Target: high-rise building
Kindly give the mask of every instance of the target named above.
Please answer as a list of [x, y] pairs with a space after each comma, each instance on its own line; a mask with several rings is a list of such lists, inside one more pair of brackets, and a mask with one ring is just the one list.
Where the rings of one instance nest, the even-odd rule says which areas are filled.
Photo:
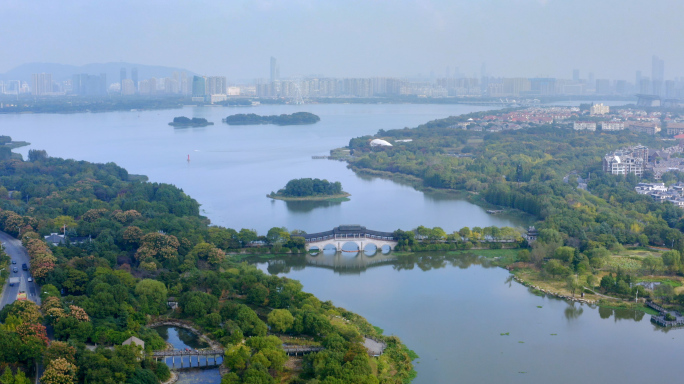
[[52, 74], [40, 73], [42, 74], [32, 74], [31, 93], [37, 96], [44, 95], [52, 93]]
[[150, 93], [149, 82], [148, 80], [141, 80], [138, 85], [138, 91], [141, 95], [145, 95]]
[[610, 84], [610, 80], [606, 79], [597, 79], [596, 82], [596, 94], [605, 95], [607, 95], [611, 93]]
[[179, 85], [178, 81], [174, 78], [164, 78], [163, 80], [164, 88], [164, 92], [167, 94], [175, 94], [179, 93]]
[[205, 84], [205, 94], [208, 95], [226, 94], [227, 84], [226, 77], [218, 76], [212, 76], [206, 77]]
[[580, 73], [579, 69], [573, 69], [573, 78], [572, 76], [573, 81], [578, 82], [580, 81]]
[[650, 94], [651, 92], [651, 83], [649, 78], [647, 77], [643, 77], [642, 75], [639, 85], [639, 93], [644, 94]]
[[529, 80], [530, 84], [530, 88], [534, 95], [551, 95], [555, 94], [556, 84], [556, 78], [533, 78]]
[[676, 85], [675, 81], [671, 80], [667, 80], [666, 82], [665, 80], [665, 97], [670, 98], [675, 98], [676, 96]]
[[636, 71], [635, 82], [635, 87], [638, 89], [640, 86], [642, 78], [642, 72], [639, 70]]
[[206, 79], [203, 77], [198, 76], [194, 76], [193, 78], [192, 85], [192, 96], [195, 97], [202, 97], [206, 95]]
[[156, 78], [153, 77], [149, 79], [148, 78], [149, 94], [153, 95], [157, 93], [157, 89], [158, 87]]
[[123, 79], [121, 83], [121, 94], [124, 95], [131, 95], [135, 94], [136, 89], [135, 89], [133, 80], [129, 79]]
[[127, 71], [125, 67], [122, 67], [120, 70], [120, 84], [123, 90], [123, 81], [127, 79]]
[[657, 57], [659, 56], [653, 55], [652, 60], [652, 80], [655, 81], [663, 81], [664, 79], [664, 60], [663, 60]]
[[135, 67], [131, 69], [131, 79], [133, 82], [135, 88], [137, 89], [138, 87], [138, 71], [137, 67]]
[[180, 93], [184, 95], [189, 95], [191, 92], [191, 88], [192, 84], [189, 83], [189, 80], [185, 71], [180, 72]]
[[503, 81], [503, 94], [510, 96], [519, 96], [523, 92], [529, 91], [531, 88], [530, 80], [526, 78], [504, 78]]
[[270, 82], [274, 82], [279, 80], [279, 68], [276, 57], [271, 57], [270, 60]]
[[74, 94], [88, 96], [107, 95], [107, 89], [106, 74], [103, 73], [98, 76], [97, 75], [79, 74], [73, 75], [72, 80], [72, 91]]
[[663, 96], [664, 67], [664, 60], [660, 59], [655, 55], [653, 55], [652, 60], [652, 74], [651, 78], [652, 82], [651, 89], [651, 94]]

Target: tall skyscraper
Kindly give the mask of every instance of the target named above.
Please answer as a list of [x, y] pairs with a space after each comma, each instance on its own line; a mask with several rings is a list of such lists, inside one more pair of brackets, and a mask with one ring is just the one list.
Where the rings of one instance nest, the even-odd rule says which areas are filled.
[[138, 71], [137, 67], [135, 67], [131, 69], [131, 80], [133, 81], [134, 87], [137, 91], [138, 85]]
[[279, 69], [278, 65], [277, 60], [275, 57], [271, 57], [270, 60], [270, 82], [274, 82], [279, 80]]
[[52, 93], [52, 74], [40, 73], [42, 74], [32, 74], [31, 93], [37, 96], [44, 95]]
[[640, 86], [642, 78], [642, 72], [639, 70], [636, 71], [635, 80], [635, 87], [638, 89]]
[[203, 77], [198, 76], [194, 76], [193, 78], [192, 85], [192, 96], [195, 97], [202, 97], [206, 95], [206, 79]]
[[580, 73], [579, 69], [573, 69], [573, 76], [572, 78], [574, 82], [579, 82], [580, 78]]
[[218, 76], [209, 76], [211, 77], [206, 77], [205, 82], [205, 94], [208, 95], [226, 94], [227, 90], [227, 82], [226, 77]]
[[651, 90], [653, 95], [663, 95], [663, 86], [662, 86], [664, 79], [664, 60], [660, 59], [655, 55], [653, 55], [652, 60], [652, 78], [651, 76], [652, 83]]
[[120, 84], [122, 88], [120, 89], [123, 89], [123, 81], [127, 79], [127, 71], [125, 67], [122, 67], [120, 70]]
[[664, 79], [664, 60], [663, 60], [657, 57], [659, 56], [653, 55], [652, 60], [652, 80], [655, 81], [663, 81]]
[[185, 71], [180, 72], [180, 93], [184, 95], [186, 95], [190, 94], [191, 90], [191, 85], [193, 84], [189, 84], [189, 81], [187, 75]]

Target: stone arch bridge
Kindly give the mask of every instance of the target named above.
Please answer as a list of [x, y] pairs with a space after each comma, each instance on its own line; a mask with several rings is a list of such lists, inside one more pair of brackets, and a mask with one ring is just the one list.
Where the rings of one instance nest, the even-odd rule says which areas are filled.
[[361, 251], [368, 245], [375, 245], [379, 250], [384, 246], [389, 246], [392, 251], [398, 243], [397, 239], [394, 237], [393, 233], [370, 230], [363, 226], [357, 225], [341, 225], [329, 231], [302, 235], [306, 243], [306, 251], [316, 247], [321, 250], [329, 245], [333, 246], [337, 251], [341, 251], [344, 244], [350, 242], [355, 243]]

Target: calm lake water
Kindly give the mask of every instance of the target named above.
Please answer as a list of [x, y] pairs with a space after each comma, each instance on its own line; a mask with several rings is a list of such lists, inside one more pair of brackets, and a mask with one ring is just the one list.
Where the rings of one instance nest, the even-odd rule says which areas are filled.
[[678, 330], [664, 332], [650, 323], [650, 317], [642, 312], [595, 308], [531, 294], [524, 286], [510, 281], [508, 271], [497, 267], [489, 267], [487, 261], [474, 256], [447, 256], [437, 253], [424, 254], [417, 258], [392, 263], [385, 255], [351, 257], [321, 253], [315, 257], [309, 256], [257, 264], [263, 271], [300, 280], [307, 291], [366, 317], [371, 323], [384, 329], [385, 334], [397, 335], [420, 356], [415, 365], [418, 374], [414, 384], [451, 383], [618, 383], [681, 382], [681, 372], [678, 363], [684, 353], [683, 333]]
[[[449, 232], [465, 226], [522, 225], [516, 218], [489, 215], [481, 208], [450, 195], [425, 193], [389, 180], [357, 176], [341, 162], [311, 159], [311, 155], [325, 155], [331, 149], [346, 145], [350, 138], [376, 133], [378, 129], [413, 127], [434, 119], [485, 109], [460, 105], [309, 105], [244, 108], [187, 107], [179, 110], [60, 115], [0, 115], [0, 134], [34, 143], [18, 151], [25, 156], [29, 148], [46, 149], [50, 155], [99, 162], [115, 162], [136, 174], [145, 174], [153, 181], [176, 184], [201, 203], [203, 212], [216, 224], [234, 228], [253, 228], [263, 233], [275, 225], [312, 232], [330, 229], [340, 224], [357, 223], [378, 230], [411, 229], [419, 225], [440, 226]], [[398, 262], [386, 255], [321, 255], [258, 264], [263, 270], [301, 280], [305, 290], [366, 317], [372, 323], [399, 337], [422, 357], [415, 364], [419, 374], [414, 383], [555, 383], [600, 382], [613, 383], [680, 382], [681, 370], [676, 368], [684, 350], [679, 330], [664, 332], [655, 328], [642, 313], [593, 308], [533, 295], [523, 286], [508, 281], [509, 275], [504, 269], [490, 268], [473, 256], [448, 259], [438, 254], [423, 254], [420, 259]], [[283, 187], [288, 180], [300, 177], [317, 177], [339, 182], [352, 194], [351, 201], [337, 204], [311, 204], [297, 205], [266, 199], [265, 194]], [[279, 127], [270, 125], [233, 127], [222, 124], [220, 119], [234, 113], [278, 114], [308, 111], [321, 116], [321, 123], [309, 126]], [[216, 125], [198, 129], [174, 129], [166, 124], [176, 116], [205, 117]], [[182, 374], [181, 383], [219, 383], [216, 369]], [[178, 348], [194, 347], [183, 331], [168, 328], [166, 338]]]
[[[203, 213], [215, 224], [233, 228], [253, 228], [264, 234], [270, 227], [279, 226], [313, 232], [328, 230], [340, 224], [361, 224], [375, 230], [392, 231], [399, 228], [407, 230], [423, 225], [431, 227], [439, 226], [450, 232], [465, 226], [514, 226], [524, 224], [517, 220], [500, 215], [490, 216], [481, 208], [461, 199], [442, 193], [422, 193], [409, 186], [378, 178], [357, 176], [340, 161], [312, 160], [312, 155], [329, 155], [329, 150], [347, 145], [351, 138], [377, 133], [378, 129], [413, 127], [434, 119], [492, 108], [457, 105], [348, 105], [309, 105], [299, 106], [281, 105], [237, 108], [211, 107], [186, 107], [181, 110], [71, 114], [44, 114], [0, 115], [0, 134], [9, 135], [14, 139], [29, 141], [33, 145], [17, 150], [26, 157], [29, 149], [46, 149], [49, 155], [98, 162], [115, 162], [132, 173], [146, 175], [153, 181], [175, 184], [202, 204]], [[352, 194], [350, 201], [339, 203], [312, 202], [296, 204], [268, 199], [264, 195], [282, 188], [291, 178], [314, 177], [341, 182], [345, 190]], [[228, 126], [220, 121], [228, 115], [238, 113], [277, 114], [297, 112], [305, 111], [317, 114], [322, 118], [318, 124], [303, 126]], [[204, 117], [216, 124], [205, 128], [175, 129], [167, 125], [176, 116]]]

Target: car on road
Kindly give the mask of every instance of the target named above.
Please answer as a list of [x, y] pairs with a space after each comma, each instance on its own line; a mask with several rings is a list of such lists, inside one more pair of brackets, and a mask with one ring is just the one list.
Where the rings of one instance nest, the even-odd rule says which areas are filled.
[[33, 282], [33, 278], [29, 276], [27, 280], [29, 282]]
[[16, 267], [14, 267], [13, 270], [14, 273], [17, 273], [18, 272], [18, 268]]
[[13, 264], [17, 264], [16, 260], [12, 260], [11, 264], [12, 263]]
[[23, 263], [22, 266], [22, 270], [27, 271], [28, 269], [28, 267], [26, 263]]

